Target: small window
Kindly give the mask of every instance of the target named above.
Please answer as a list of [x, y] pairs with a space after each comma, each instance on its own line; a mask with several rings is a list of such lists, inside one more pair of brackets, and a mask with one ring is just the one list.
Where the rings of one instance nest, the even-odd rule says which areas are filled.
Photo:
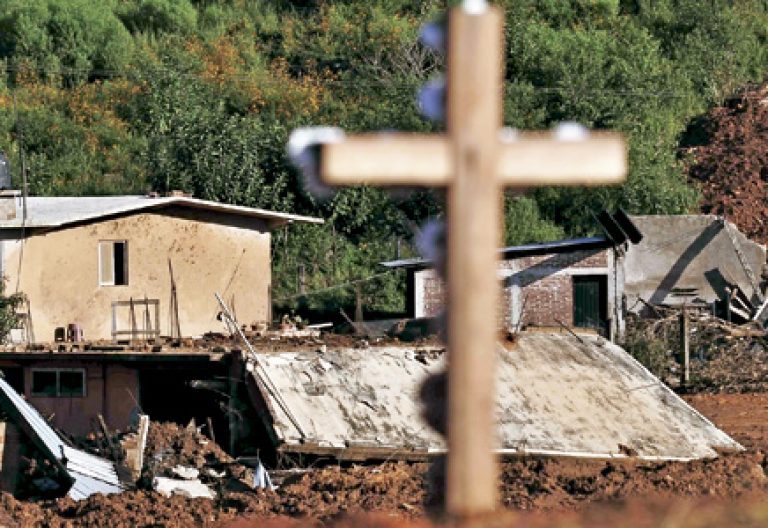
[[58, 391], [57, 388], [57, 375], [56, 371], [32, 371], [32, 394], [35, 396], [56, 396]]
[[99, 284], [103, 286], [115, 286], [128, 284], [128, 254], [126, 241], [99, 241]]
[[85, 396], [85, 369], [36, 369], [32, 371], [32, 396], [45, 397], [80, 397]]

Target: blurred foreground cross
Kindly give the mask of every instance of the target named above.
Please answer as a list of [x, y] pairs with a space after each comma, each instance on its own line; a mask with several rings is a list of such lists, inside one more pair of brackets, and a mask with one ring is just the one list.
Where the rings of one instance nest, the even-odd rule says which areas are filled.
[[554, 133], [505, 133], [502, 124], [503, 12], [480, 1], [469, 0], [450, 10], [448, 32], [447, 135], [428, 135], [387, 133], [344, 137], [321, 145], [317, 162], [320, 176], [328, 185], [442, 186], [447, 188], [447, 233], [448, 353], [448, 448], [446, 506], [449, 514], [463, 520], [494, 511], [497, 504], [497, 481], [494, 374], [499, 286], [497, 275], [497, 252], [501, 238], [503, 187], [516, 187], [614, 184], [623, 181], [626, 170], [626, 152], [623, 140], [616, 133], [589, 133], [578, 125], [562, 126]]

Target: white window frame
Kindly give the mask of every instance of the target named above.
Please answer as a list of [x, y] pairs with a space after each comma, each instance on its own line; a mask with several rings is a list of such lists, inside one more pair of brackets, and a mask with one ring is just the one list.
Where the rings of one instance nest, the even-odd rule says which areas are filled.
[[[113, 240], [99, 240], [97, 247], [98, 269], [97, 268], [99, 286], [125, 286], [129, 284], [128, 276], [129, 272], [128, 261], [128, 241], [124, 239], [115, 239]], [[115, 244], [123, 244], [124, 250], [123, 260], [124, 284], [116, 284], [114, 264]], [[111, 280], [105, 280], [103, 276], [103, 256], [102, 247], [108, 247], [111, 249], [112, 267], [112, 275]]]
[[[87, 374], [85, 368], [31, 368], [30, 391], [31, 397], [45, 397], [68, 398], [85, 398], [87, 395]], [[61, 394], [60, 374], [63, 372], [77, 372], [81, 374], [83, 390], [81, 395]], [[56, 394], [52, 395], [34, 392], [34, 375], [39, 372], [56, 372]]]

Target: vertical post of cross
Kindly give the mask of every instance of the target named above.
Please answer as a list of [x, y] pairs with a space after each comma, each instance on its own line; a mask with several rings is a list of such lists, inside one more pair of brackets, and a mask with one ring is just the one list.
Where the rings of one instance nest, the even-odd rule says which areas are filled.
[[497, 250], [501, 237], [503, 188], [616, 184], [624, 180], [627, 168], [625, 143], [620, 135], [606, 132], [589, 133], [584, 127], [572, 124], [557, 128], [555, 132], [531, 133], [502, 130], [503, 13], [482, 0], [466, 0], [450, 10], [448, 35], [447, 134], [437, 135], [398, 133], [368, 134], [347, 136], [335, 128], [298, 129], [292, 134], [288, 151], [310, 182], [336, 186], [358, 184], [389, 186], [423, 186], [447, 188], [447, 220], [448, 366], [449, 372], [446, 507], [452, 517], [465, 520], [494, 511], [497, 505], [498, 487], [494, 377], [500, 286], [497, 276]]
[[447, 232], [448, 256], [465, 254], [464, 258], [449, 258], [447, 264], [449, 380], [448, 406], [449, 412], [446, 505], [448, 512], [459, 517], [469, 517], [494, 510], [497, 503], [497, 472], [495, 456], [494, 369], [499, 285], [496, 275], [496, 260], [500, 239], [502, 192], [497, 173], [502, 94], [502, 14], [498, 9], [487, 6], [474, 14], [465, 8], [452, 9], [449, 19], [447, 130], [452, 146], [454, 179], [447, 193], [448, 228]]

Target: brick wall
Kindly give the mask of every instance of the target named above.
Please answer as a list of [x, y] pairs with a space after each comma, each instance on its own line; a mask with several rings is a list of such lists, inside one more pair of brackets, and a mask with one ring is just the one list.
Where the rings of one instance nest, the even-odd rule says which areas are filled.
[[[610, 250], [587, 250], [567, 253], [529, 256], [516, 259], [502, 261], [499, 267], [500, 275], [504, 285], [502, 292], [502, 305], [504, 309], [499, 314], [500, 326], [508, 328], [517, 325], [522, 308], [522, 325], [558, 326], [557, 320], [567, 325], [573, 325], [573, 294], [572, 275], [590, 273], [595, 270], [603, 274], [610, 265]], [[436, 316], [442, 308], [445, 294], [443, 282], [430, 270], [425, 270], [423, 296], [424, 310], [425, 316]]]

